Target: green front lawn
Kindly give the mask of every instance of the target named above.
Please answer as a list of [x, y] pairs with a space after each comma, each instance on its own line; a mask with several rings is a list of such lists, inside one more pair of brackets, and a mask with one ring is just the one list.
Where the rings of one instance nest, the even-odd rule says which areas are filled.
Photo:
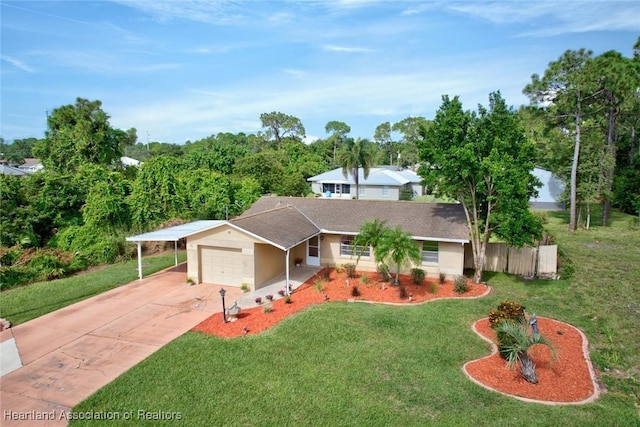
[[[122, 285], [138, 279], [137, 260], [131, 260], [126, 262], [119, 263], [97, 268], [92, 271], [53, 281], [36, 283], [21, 287], [11, 289], [0, 293], [0, 318], [8, 319], [13, 325], [19, 324]], [[143, 257], [143, 273], [145, 277], [151, 274], [174, 265], [175, 261], [174, 253], [168, 253], [163, 255]], [[178, 254], [179, 263], [186, 260], [186, 253], [182, 252]]]
[[[165, 425], [209, 426], [216, 425], [351, 425], [384, 426], [426, 425], [465, 426], [519, 425], [534, 426], [639, 426], [640, 382], [638, 377], [640, 330], [640, 292], [637, 280], [640, 276], [640, 230], [627, 230], [626, 216], [616, 215], [612, 229], [598, 228], [568, 235], [565, 216], [551, 213], [548, 229], [557, 236], [562, 253], [569, 257], [575, 271], [571, 279], [554, 281], [527, 281], [502, 274], [486, 274], [495, 291], [484, 299], [461, 301], [439, 301], [419, 306], [399, 307], [332, 302], [310, 308], [262, 334], [234, 339], [223, 339], [190, 332], [178, 338], [75, 407], [74, 411], [113, 411], [134, 415], [128, 425], [157, 425], [158, 421], [138, 420], [138, 410], [159, 414], [180, 412], [181, 422], [167, 421]], [[470, 325], [506, 298], [525, 304], [528, 312], [565, 321], [583, 329], [590, 341], [591, 356], [607, 390], [596, 402], [587, 405], [553, 406], [524, 403], [484, 389], [467, 380], [461, 368], [465, 362], [488, 354], [488, 346], [470, 330]], [[101, 425], [100, 421], [74, 421], [72, 425]]]

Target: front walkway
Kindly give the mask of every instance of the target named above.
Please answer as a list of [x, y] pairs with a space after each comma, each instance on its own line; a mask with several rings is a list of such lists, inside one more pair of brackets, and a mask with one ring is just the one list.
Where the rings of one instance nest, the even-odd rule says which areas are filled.
[[[220, 286], [203, 284], [187, 286], [185, 264], [182, 264], [32, 320], [10, 329], [24, 366], [0, 378], [0, 423], [3, 427], [18, 426], [62, 426], [68, 424], [61, 416], [83, 400], [139, 362], [215, 313], [221, 312]], [[243, 295], [239, 288], [227, 288], [226, 301], [240, 300]], [[34, 417], [48, 417], [53, 413], [56, 419], [40, 421]]]
[[[237, 300], [238, 304], [241, 308], [248, 308], [256, 306], [255, 299], [257, 297], [261, 297], [264, 302], [265, 300], [265, 296], [269, 294], [273, 295], [275, 299], [279, 298], [278, 291], [281, 290], [285, 290], [286, 284], [286, 280], [285, 273], [282, 274], [269, 281], [263, 286], [255, 291], [246, 293]], [[320, 272], [322, 268], [320, 267], [308, 266], [301, 266], [290, 269], [290, 282], [292, 292], [293, 291], [312, 277]]]

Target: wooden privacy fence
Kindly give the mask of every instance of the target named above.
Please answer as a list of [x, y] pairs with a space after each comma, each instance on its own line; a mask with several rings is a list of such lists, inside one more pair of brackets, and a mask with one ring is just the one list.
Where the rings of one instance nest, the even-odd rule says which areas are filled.
[[[557, 245], [543, 245], [536, 247], [524, 247], [520, 248], [509, 246], [504, 243], [489, 243], [486, 252], [484, 266], [484, 271], [505, 272], [512, 274], [524, 276], [553, 277], [557, 274]], [[474, 269], [474, 264], [472, 246], [468, 243], [465, 247], [465, 268]]]

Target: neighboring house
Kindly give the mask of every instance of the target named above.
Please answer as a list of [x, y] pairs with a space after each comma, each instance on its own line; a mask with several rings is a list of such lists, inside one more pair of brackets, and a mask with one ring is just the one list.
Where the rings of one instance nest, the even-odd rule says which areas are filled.
[[541, 210], [564, 210], [565, 208], [561, 198], [564, 191], [564, 183], [549, 171], [538, 167], [533, 169], [533, 174], [542, 183], [541, 187], [538, 187], [538, 196], [530, 198], [529, 204], [532, 209]]
[[21, 170], [15, 167], [11, 166], [8, 165], [4, 163], [0, 163], [0, 174], [4, 175], [17, 176], [22, 176], [27, 175], [27, 172]]
[[43, 170], [44, 168], [43, 164], [41, 163], [39, 159], [33, 158], [26, 158], [24, 163], [18, 166], [18, 170], [19, 169], [29, 174], [32, 174], [39, 171]]
[[[434, 277], [442, 272], [450, 277], [464, 273], [464, 244], [468, 243], [469, 232], [462, 206], [458, 204], [324, 199], [274, 197], [264, 196], [242, 215], [229, 221], [200, 221], [176, 227], [187, 231], [163, 239], [176, 241], [180, 238], [187, 238], [187, 275], [197, 283], [212, 283], [238, 287], [245, 283], [250, 289], [258, 289], [272, 279], [290, 270], [298, 257], [304, 264], [314, 266], [337, 266], [354, 262], [352, 241], [364, 222], [378, 218], [391, 227], [399, 226], [411, 235], [422, 250], [422, 263], [418, 266]], [[358, 263], [358, 270], [375, 271], [376, 265], [371, 248], [367, 248]], [[140, 242], [160, 239], [160, 233], [170, 233], [172, 228], [138, 236], [128, 237], [128, 241], [138, 242], [140, 258]]]
[[[421, 177], [409, 169], [400, 169], [394, 166], [383, 166], [370, 168], [368, 176], [365, 180], [363, 168], [359, 168], [359, 193], [358, 198], [362, 200], [400, 200], [402, 190], [407, 190], [412, 197], [422, 195]], [[354, 178], [351, 172], [344, 176], [342, 168], [338, 168], [307, 179], [311, 183], [313, 193], [325, 198], [336, 198], [351, 199], [356, 198], [356, 187]]]

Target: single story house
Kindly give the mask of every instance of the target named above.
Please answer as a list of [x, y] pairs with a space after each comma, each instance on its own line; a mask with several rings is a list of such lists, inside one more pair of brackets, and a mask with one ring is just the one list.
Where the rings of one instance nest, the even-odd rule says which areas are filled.
[[[369, 169], [369, 177], [365, 178], [363, 169], [359, 167], [359, 193], [358, 198], [362, 200], [400, 200], [403, 189], [407, 190], [411, 196], [419, 196], [423, 194], [422, 178], [411, 170], [399, 168], [395, 166], [382, 166]], [[356, 198], [356, 189], [354, 177], [350, 171], [345, 178], [341, 167], [307, 179], [312, 184], [312, 193], [324, 198], [338, 198], [351, 199]]]
[[17, 176], [21, 177], [22, 176], [27, 175], [27, 172], [21, 170], [15, 167], [8, 165], [9, 164], [0, 163], [0, 174], [10, 176]]
[[[250, 290], [258, 289], [272, 279], [284, 273], [288, 279], [288, 272], [298, 261], [311, 266], [335, 266], [355, 262], [353, 255], [353, 240], [363, 223], [378, 218], [391, 227], [399, 226], [411, 235], [422, 251], [422, 261], [419, 266], [432, 276], [444, 273], [450, 277], [464, 273], [464, 245], [469, 242], [469, 231], [461, 204], [425, 203], [402, 201], [341, 200], [321, 198], [296, 198], [263, 196], [239, 217], [226, 221], [200, 221], [175, 227], [183, 230], [172, 235], [167, 235], [173, 228], [126, 238], [138, 244], [140, 262], [140, 242], [151, 240], [174, 240], [186, 237], [187, 257], [187, 276], [197, 283], [209, 283], [240, 287], [245, 283]], [[375, 271], [376, 266], [371, 248], [367, 248], [358, 264], [358, 270]], [[165, 232], [165, 237], [156, 234]]]
[[541, 210], [564, 210], [565, 206], [562, 200], [562, 195], [564, 191], [564, 184], [562, 180], [554, 175], [549, 171], [539, 167], [535, 167], [532, 173], [543, 184], [538, 189], [538, 196], [530, 198], [529, 204], [532, 209]]

